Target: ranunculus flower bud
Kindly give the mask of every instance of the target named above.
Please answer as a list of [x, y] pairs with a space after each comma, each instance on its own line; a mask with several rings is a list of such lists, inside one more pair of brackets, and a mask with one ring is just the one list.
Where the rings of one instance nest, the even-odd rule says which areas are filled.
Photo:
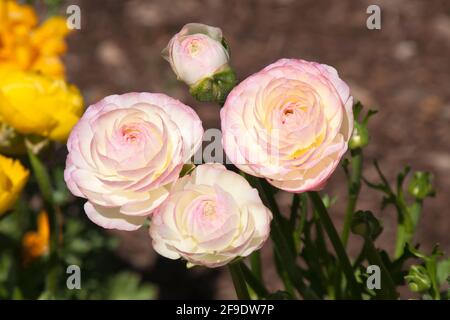
[[224, 265], [238, 257], [244, 257], [261, 247], [268, 237], [270, 231], [271, 213], [263, 204], [256, 189], [252, 188], [246, 180], [238, 174], [228, 170], [221, 164], [205, 164], [199, 166], [189, 175], [182, 178], [175, 183], [169, 197], [164, 203], [152, 216], [150, 232], [155, 250], [162, 255], [171, 259], [185, 258], [191, 265], [203, 265], [209, 267], [218, 267]]
[[228, 48], [223, 38], [221, 29], [197, 23], [188, 23], [170, 41], [168, 45], [162, 52], [164, 58], [170, 63], [173, 70], [179, 79], [189, 85], [191, 94], [197, 99], [201, 101], [214, 101], [223, 102], [227, 94], [233, 87], [235, 83], [235, 76], [233, 71], [229, 68], [228, 63], [230, 57]]
[[432, 184], [432, 175], [428, 172], [424, 172], [418, 171], [414, 173], [414, 174], [408, 186], [408, 192], [414, 197], [419, 200], [423, 200], [427, 197], [435, 195], [435, 191]]
[[410, 289], [414, 292], [423, 292], [429, 290], [431, 287], [431, 281], [427, 271], [423, 266], [417, 265], [412, 265], [410, 268], [408, 275], [404, 277], [407, 282]]
[[274, 186], [292, 192], [302, 192], [321, 189], [335, 169], [346, 150], [353, 128], [352, 96], [350, 96], [349, 87], [340, 79], [336, 70], [330, 66], [302, 60], [288, 59], [281, 59], [243, 81], [231, 91], [221, 111], [221, 123], [224, 149], [229, 159], [242, 170], [252, 175], [265, 178]]
[[354, 129], [351, 137], [349, 141], [349, 145], [350, 149], [353, 149], [362, 148], [368, 145], [369, 141], [369, 133], [367, 128], [366, 125], [362, 124], [358, 122], [354, 122]]
[[3, 214], [13, 206], [18, 198], [28, 179], [29, 175], [29, 171], [25, 169], [22, 165], [18, 160], [14, 160], [0, 155], [0, 216]]
[[65, 141], [71, 130], [83, 112], [83, 99], [78, 89], [74, 86], [68, 84], [62, 80], [48, 77], [37, 73], [13, 70], [0, 67], [0, 121], [5, 123], [13, 127], [18, 132], [25, 135], [35, 135], [58, 141]]
[[134, 230], [139, 228], [150, 213], [167, 198], [170, 184], [177, 180], [184, 163], [192, 156], [201, 143], [203, 131], [200, 119], [191, 108], [174, 99], [163, 94], [141, 93], [130, 93], [126, 94], [109, 96], [89, 107], [71, 133], [67, 145], [69, 151], [64, 174], [67, 186], [74, 195], [88, 199], [84, 207], [87, 215], [94, 222], [102, 227], [126, 230]]
[[362, 148], [368, 145], [370, 138], [368, 127], [368, 122], [371, 117], [378, 112], [375, 110], [369, 109], [365, 115], [360, 121], [359, 119], [361, 113], [363, 109], [363, 105], [359, 101], [354, 104], [353, 108], [354, 122], [354, 127], [353, 132], [348, 144], [350, 149], [354, 150]]
[[383, 229], [378, 219], [374, 216], [372, 212], [368, 211], [357, 211], [354, 215], [351, 224], [351, 229], [354, 234], [357, 234], [365, 238], [369, 238], [375, 240], [381, 233]]

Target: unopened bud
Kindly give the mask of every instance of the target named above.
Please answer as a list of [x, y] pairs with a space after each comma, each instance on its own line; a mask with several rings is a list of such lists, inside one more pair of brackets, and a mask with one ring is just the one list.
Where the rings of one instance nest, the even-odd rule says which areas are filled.
[[426, 270], [423, 266], [417, 265], [413, 265], [410, 269], [408, 275], [405, 276], [405, 280], [406, 280], [411, 291], [416, 292], [422, 292], [426, 291], [431, 288], [431, 281], [429, 276]]
[[351, 231], [355, 234], [357, 234], [363, 237], [369, 237], [373, 240], [377, 238], [382, 231], [382, 227], [380, 223], [370, 211], [358, 211], [354, 214], [351, 226]]
[[354, 127], [352, 135], [349, 141], [349, 148], [352, 149], [362, 148], [369, 144], [369, 133], [367, 128], [365, 124], [362, 124], [357, 121], [354, 122]]
[[229, 92], [234, 86], [236, 81], [234, 73], [229, 66], [228, 62], [230, 57], [229, 48], [223, 37], [221, 29], [197, 23], [189, 23], [184, 26], [179, 33], [172, 37], [168, 45], [162, 52], [163, 56], [170, 64], [177, 77], [189, 86], [191, 94], [197, 99], [201, 101], [213, 101], [222, 103]]
[[419, 200], [422, 200], [429, 196], [434, 196], [435, 191], [432, 185], [432, 177], [431, 173], [418, 171], [414, 173], [414, 175], [410, 182], [408, 186], [408, 192], [414, 197]]

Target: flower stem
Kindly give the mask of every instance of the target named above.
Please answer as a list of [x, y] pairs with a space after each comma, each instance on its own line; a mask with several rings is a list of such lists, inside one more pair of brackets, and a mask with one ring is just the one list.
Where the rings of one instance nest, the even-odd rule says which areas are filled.
[[295, 244], [290, 245], [289, 239], [283, 229], [283, 219], [273, 194], [268, 188], [266, 188], [262, 180], [258, 178], [253, 180], [261, 194], [264, 203], [269, 207], [273, 214], [273, 218], [271, 226], [271, 235], [275, 248], [276, 253], [280, 258], [282, 257], [284, 262], [283, 266], [292, 284], [305, 299], [318, 299], [318, 297], [313, 290], [305, 285], [300, 269], [296, 264], [296, 256], [292, 252], [292, 248], [295, 248]]
[[238, 300], [250, 300], [250, 297], [241, 266], [242, 261], [240, 261], [228, 264], [228, 266], [232, 279]]
[[28, 155], [32, 169], [42, 196], [44, 202], [44, 206], [49, 218], [50, 233], [49, 252], [50, 250], [49, 261], [50, 269], [47, 276], [47, 289], [51, 296], [54, 297], [57, 285], [57, 274], [56, 265], [59, 258], [58, 246], [59, 232], [58, 216], [57, 215], [58, 209], [54, 203], [53, 198], [53, 190], [51, 184], [49, 175], [47, 170], [39, 158], [34, 154], [32, 150], [28, 149]]
[[294, 289], [295, 289], [289, 276], [286, 270], [287, 269], [283, 264], [283, 260], [280, 256], [279, 252], [276, 247], [275, 247], [273, 251], [273, 256], [276, 270], [284, 286], [285, 291], [290, 295], [290, 296], [295, 297], [295, 293]]
[[421, 205], [416, 205], [409, 209], [404, 199], [403, 190], [399, 189], [397, 193], [396, 202], [396, 206], [398, 214], [398, 222], [396, 242], [394, 258], [398, 258], [402, 255], [404, 250], [405, 244], [410, 242], [413, 238], [418, 219], [420, 215], [421, 209]]
[[299, 194], [295, 194], [294, 193], [291, 207], [291, 211], [289, 220], [289, 224], [294, 228], [295, 227], [296, 217], [297, 219], [300, 203], [300, 198]]
[[355, 209], [358, 197], [361, 187], [361, 178], [363, 157], [361, 148], [357, 148], [359, 149], [352, 150], [352, 157], [350, 163], [351, 167], [351, 171], [349, 180], [348, 185], [348, 200], [342, 233], [341, 237], [344, 248], [346, 247], [348, 241], [350, 230], [351, 223]]
[[269, 293], [264, 284], [253, 272], [249, 269], [245, 263], [240, 262], [241, 269], [245, 278], [245, 279], [248, 284], [254, 291], [258, 296], [259, 298], [263, 298], [267, 296]]
[[261, 255], [260, 250], [256, 250], [258, 251], [253, 252], [250, 257], [251, 269], [252, 272], [259, 281], [262, 281], [262, 277], [261, 260]]
[[359, 299], [361, 298], [361, 293], [358, 284], [354, 275], [353, 270], [348, 257], [343, 246], [340, 238], [326, 209], [320, 196], [317, 192], [310, 191], [308, 194], [318, 214], [319, 214], [320, 220], [325, 229], [337, 255], [340, 265], [347, 279], [348, 284], [353, 297]]
[[381, 289], [379, 293], [379, 297], [383, 299], [390, 299], [392, 300], [398, 298], [398, 293], [396, 292], [395, 285], [388, 270], [387, 269], [374, 245], [373, 240], [366, 236], [365, 243], [365, 250], [369, 263], [379, 266], [381, 270]]

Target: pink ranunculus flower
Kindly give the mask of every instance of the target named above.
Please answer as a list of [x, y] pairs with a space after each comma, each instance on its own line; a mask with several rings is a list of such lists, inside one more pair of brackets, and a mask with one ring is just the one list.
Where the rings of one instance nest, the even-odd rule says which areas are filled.
[[263, 204], [256, 189], [252, 188], [246, 180], [238, 174], [228, 170], [222, 164], [205, 164], [199, 166], [188, 176], [183, 177], [175, 183], [167, 200], [153, 213], [150, 228], [150, 234], [153, 240], [154, 249], [163, 256], [172, 259], [185, 258], [190, 265], [203, 265], [209, 267], [218, 267], [226, 264], [237, 257], [245, 257], [262, 246], [270, 234], [270, 223], [273, 215]]
[[227, 67], [229, 59], [229, 53], [223, 42], [223, 38], [221, 29], [198, 23], [189, 23], [184, 26], [179, 33], [173, 36], [168, 45], [163, 51], [163, 56], [170, 64], [177, 77], [191, 87], [203, 79], [212, 76], [217, 72]]
[[243, 81], [231, 91], [221, 112], [221, 123], [224, 149], [229, 159], [242, 170], [252, 175], [265, 178], [273, 185], [281, 189], [297, 193], [321, 189], [335, 169], [346, 150], [353, 128], [352, 96], [346, 83], [340, 79], [336, 70], [330, 66], [308, 61], [292, 59], [281, 59]]
[[179, 101], [163, 94], [143, 93], [128, 93], [126, 94], [109, 96], [89, 107], [71, 132], [67, 143], [68, 153], [64, 175], [67, 186], [73, 194], [88, 199], [84, 207], [87, 216], [95, 223], [103, 227], [130, 231], [138, 229], [143, 223], [147, 216], [167, 198], [170, 184], [177, 180], [183, 165], [201, 144], [203, 131], [201, 121], [193, 110]]

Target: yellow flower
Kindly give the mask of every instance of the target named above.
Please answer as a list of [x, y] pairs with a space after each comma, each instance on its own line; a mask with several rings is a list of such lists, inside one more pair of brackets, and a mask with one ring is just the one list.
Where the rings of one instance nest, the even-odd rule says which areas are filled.
[[0, 215], [4, 214], [8, 210], [14, 205], [19, 195], [26, 183], [29, 175], [29, 171], [24, 168], [19, 161], [9, 158], [0, 155]]
[[37, 24], [38, 19], [33, 7], [26, 5], [21, 5], [11, 0], [0, 0], [0, 65], [8, 65], [20, 70], [29, 70], [38, 71], [44, 74], [60, 78], [63, 78], [65, 74], [64, 66], [60, 59], [60, 55], [66, 52], [65, 36], [70, 32], [66, 25], [65, 19], [61, 17], [53, 17], [48, 19], [39, 26]]
[[50, 233], [49, 221], [47, 213], [42, 210], [38, 217], [37, 226], [37, 231], [30, 231], [25, 234], [22, 240], [22, 244], [23, 252], [24, 263], [27, 264], [36, 259], [48, 253], [49, 249]]
[[78, 89], [72, 85], [68, 85], [65, 81], [48, 77], [37, 73], [20, 71], [12, 71], [8, 68], [4, 69], [0, 67], [0, 120], [11, 126], [18, 132], [25, 135], [32, 134], [58, 141], [64, 141], [83, 112], [83, 100]]

